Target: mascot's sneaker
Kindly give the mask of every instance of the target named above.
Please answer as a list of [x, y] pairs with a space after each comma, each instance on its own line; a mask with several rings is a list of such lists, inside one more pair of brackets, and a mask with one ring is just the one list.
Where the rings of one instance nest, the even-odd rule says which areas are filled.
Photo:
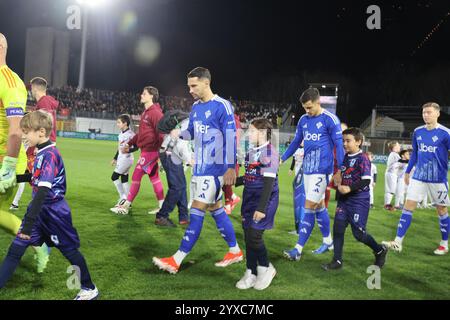
[[243, 290], [252, 288], [255, 285], [257, 277], [253, 274], [252, 273], [250, 269], [247, 269], [243, 277], [236, 283], [236, 287], [239, 289]]
[[258, 266], [257, 269], [257, 276], [255, 286], [254, 284], [254, 289], [259, 290], [263, 290], [270, 286], [271, 283], [277, 272], [273, 265], [270, 262], [268, 267]]
[[83, 288], [83, 286], [77, 295], [74, 299], [75, 300], [96, 300], [99, 296], [99, 292], [96, 286], [94, 289]]

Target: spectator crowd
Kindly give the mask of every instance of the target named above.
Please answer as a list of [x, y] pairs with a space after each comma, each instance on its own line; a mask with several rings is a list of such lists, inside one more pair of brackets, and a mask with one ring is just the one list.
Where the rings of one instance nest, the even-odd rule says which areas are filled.
[[[80, 91], [73, 87], [69, 86], [65, 86], [60, 88], [49, 88], [47, 93], [57, 99], [60, 103], [60, 108], [69, 108], [71, 116], [78, 117], [86, 117], [106, 119], [115, 119], [119, 115], [125, 113], [133, 115], [140, 115], [143, 110], [140, 101], [140, 94], [131, 92], [120, 92], [107, 90], [93, 89], [84, 89]], [[242, 126], [245, 128], [252, 119], [261, 117], [272, 120], [274, 127], [280, 128], [284, 119], [289, 123], [290, 118], [287, 113], [292, 113], [293, 104], [281, 103], [277, 103], [257, 102], [245, 100], [237, 100], [230, 97], [229, 99], [235, 108], [235, 113], [239, 116]], [[164, 110], [180, 109], [189, 113], [194, 99], [190, 98], [167, 96], [160, 96], [160, 103]], [[34, 105], [30, 98], [29, 105]]]

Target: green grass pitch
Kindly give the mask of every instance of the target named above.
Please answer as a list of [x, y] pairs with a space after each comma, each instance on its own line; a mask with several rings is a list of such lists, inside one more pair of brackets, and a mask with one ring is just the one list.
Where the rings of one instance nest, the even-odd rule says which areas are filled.
[[[154, 216], [147, 214], [148, 209], [155, 207], [157, 202], [148, 178], [144, 177], [140, 192], [133, 205], [132, 215], [118, 216], [108, 211], [117, 201], [117, 193], [110, 179], [113, 168], [109, 164], [117, 146], [115, 142], [68, 139], [59, 138], [58, 143], [66, 166], [68, 182], [67, 200], [72, 210], [73, 220], [81, 238], [81, 251], [86, 258], [93, 279], [101, 293], [101, 299], [325, 299], [450, 299], [450, 255], [442, 256], [432, 255], [439, 242], [440, 236], [437, 214], [434, 210], [416, 210], [401, 254], [389, 252], [386, 264], [381, 273], [381, 289], [368, 290], [366, 283], [368, 277], [367, 268], [373, 261], [371, 250], [353, 239], [351, 231], [347, 230], [344, 251], [344, 268], [337, 272], [324, 272], [319, 265], [330, 261], [332, 253], [314, 256], [310, 252], [321, 244], [321, 234], [316, 226], [299, 262], [288, 261], [283, 258], [282, 250], [295, 246], [297, 236], [287, 233], [294, 229], [293, 219], [292, 178], [288, 174], [288, 164], [280, 168], [280, 200], [274, 229], [265, 233], [265, 241], [271, 260], [278, 272], [271, 286], [263, 291], [250, 290], [242, 291], [235, 288], [235, 284], [245, 272], [245, 262], [222, 268], [215, 267], [214, 263], [222, 258], [228, 247], [217, 230], [211, 216], [206, 217], [202, 233], [194, 249], [186, 259], [177, 275], [170, 275], [161, 271], [152, 264], [152, 256], [169, 256], [177, 250], [185, 228], [179, 226], [173, 229], [154, 226]], [[78, 291], [68, 289], [66, 283], [70, 275], [67, 271], [69, 265], [58, 250], [52, 249], [49, 265], [43, 275], [36, 274], [33, 253], [29, 248], [12, 278], [0, 292], [0, 299], [72, 299]], [[378, 164], [379, 180], [376, 189], [375, 209], [371, 211], [367, 228], [377, 241], [394, 239], [400, 212], [390, 213], [382, 209], [384, 185], [384, 166]], [[240, 246], [244, 247], [239, 205], [231, 217]], [[12, 239], [11, 235], [0, 232], [0, 255], [3, 260]], [[17, 215], [22, 218], [32, 193], [27, 186]], [[329, 211], [334, 218], [335, 202], [331, 201]], [[173, 212], [171, 217], [176, 222], [178, 212]], [[236, 193], [241, 194], [243, 188], [238, 188]], [[166, 187], [164, 173], [161, 177]]]

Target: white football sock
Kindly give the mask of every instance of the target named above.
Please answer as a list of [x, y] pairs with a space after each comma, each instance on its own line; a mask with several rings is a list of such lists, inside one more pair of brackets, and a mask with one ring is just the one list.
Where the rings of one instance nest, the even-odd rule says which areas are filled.
[[295, 247], [299, 253], [302, 253], [303, 248], [304, 247], [298, 244], [296, 244]]
[[122, 198], [123, 193], [124, 195], [124, 190], [121, 182], [120, 179], [118, 179], [114, 181], [113, 182], [116, 188], [118, 193], [119, 193], [119, 197]]
[[230, 247], [229, 250], [231, 253], [236, 254], [240, 252], [241, 251], [237, 243], [234, 247]]
[[13, 204], [16, 206], [18, 206], [21, 198], [23, 194], [25, 186], [25, 183], [19, 183], [17, 192], [16, 193], [15, 197], [12, 203]]
[[182, 251], [178, 250], [173, 256], [174, 259], [178, 266], [179, 265], [180, 265], [184, 259], [187, 255], [188, 254]]
[[385, 205], [390, 205], [393, 197], [394, 196], [390, 193], [385, 193]]
[[397, 235], [394, 241], [398, 243], [402, 244], [403, 238], [404, 237], [399, 237]]
[[333, 242], [332, 238], [331, 233], [326, 237], [323, 237], [323, 243], [328, 244], [326, 245], [331, 245]]
[[124, 182], [126, 183], [122, 183], [123, 191], [123, 197], [121, 198], [126, 199], [129, 193], [130, 187], [128, 182]]

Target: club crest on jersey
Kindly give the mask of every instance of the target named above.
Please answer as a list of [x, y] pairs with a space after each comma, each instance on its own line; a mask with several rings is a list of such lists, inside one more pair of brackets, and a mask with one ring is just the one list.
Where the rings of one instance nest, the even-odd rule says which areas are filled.
[[207, 119], [211, 116], [211, 111], [209, 110], [208, 109], [205, 113], [206, 120]]
[[433, 136], [432, 138], [433, 142], [435, 142], [439, 139], [438, 138], [437, 136]]
[[356, 159], [354, 159], [350, 160], [350, 164], [349, 162], [350, 167], [353, 167], [355, 165], [356, 161]]
[[318, 122], [316, 125], [317, 128], [319, 129], [323, 126], [321, 122]]

